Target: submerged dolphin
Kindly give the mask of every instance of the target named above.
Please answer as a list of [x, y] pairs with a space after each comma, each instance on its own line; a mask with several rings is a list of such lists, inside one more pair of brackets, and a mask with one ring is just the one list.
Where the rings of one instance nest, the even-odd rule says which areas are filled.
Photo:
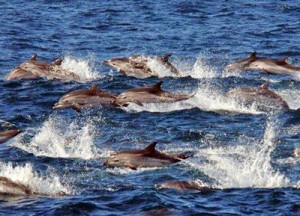
[[27, 61], [23, 63], [18, 66], [11, 72], [7, 75], [6, 80], [27, 79], [33, 79], [37, 78], [42, 77], [49, 79], [74, 80], [80, 80], [80, 77], [74, 73], [65, 69], [61, 68], [62, 59], [57, 59], [53, 62], [52, 63], [37, 61], [37, 55], [35, 54]]
[[289, 109], [289, 107], [285, 100], [282, 97], [268, 89], [268, 85], [267, 83], [262, 85], [258, 88], [237, 88], [233, 89], [226, 93], [226, 97], [234, 98], [250, 104], [255, 103], [257, 103], [257, 105], [267, 106], [271, 106], [275, 108], [278, 108]]
[[16, 136], [23, 131], [16, 129], [14, 130], [9, 130], [4, 132], [0, 132], [0, 144], [1, 144], [7, 141]]
[[121, 105], [130, 103], [135, 103], [142, 106], [143, 104], [148, 103], [168, 103], [180, 101], [185, 100], [190, 98], [195, 95], [177, 94], [168, 92], [161, 89], [162, 81], [161, 81], [150, 87], [137, 88], [131, 89], [126, 91], [118, 96], [116, 100], [116, 103]]
[[300, 73], [300, 67], [295, 66], [287, 63], [287, 58], [277, 59], [270, 59], [258, 57], [256, 56], [256, 52], [253, 52], [250, 56], [246, 58], [230, 64], [226, 67], [226, 70], [238, 70], [242, 71], [257, 70], [262, 71], [266, 73], [278, 74], [282, 74], [295, 75]]
[[[6, 177], [2, 176], [0, 176], [0, 194], [7, 195], [45, 195], [47, 194], [40, 193], [33, 190], [28, 186], [27, 186], [24, 184], [15, 182]], [[61, 191], [56, 194], [56, 195], [61, 196], [66, 195], [66, 193], [62, 191]]]
[[105, 166], [114, 167], [119, 166], [123, 167], [127, 167], [136, 170], [137, 168], [156, 167], [160, 167], [168, 165], [174, 163], [176, 163], [184, 159], [188, 158], [188, 156], [184, 154], [176, 155], [168, 155], [160, 152], [155, 149], [157, 142], [154, 142], [146, 147], [145, 149], [139, 150], [135, 150], [125, 151], [118, 153], [115, 155], [109, 158], [104, 164]]
[[210, 191], [211, 189], [210, 187], [204, 186], [198, 183], [199, 182], [191, 181], [170, 181], [162, 184], [156, 185], [155, 186], [156, 188], [161, 189], [168, 189], [185, 190], [189, 190], [206, 191]]
[[23, 185], [24, 184], [14, 182], [6, 177], [0, 176], [0, 194], [20, 195], [25, 195], [34, 194], [32, 190], [27, 186]]
[[149, 62], [154, 60], [155, 61], [156, 61], [172, 73], [178, 75], [179, 73], [178, 69], [173, 66], [169, 61], [171, 54], [166, 54], [168, 55], [160, 56], [153, 56], [135, 55], [128, 57], [115, 58], [108, 60], [104, 61], [103, 63], [116, 69], [125, 75], [138, 77], [139, 78], [147, 78], [152, 76], [156, 76], [158, 75], [153, 68], [150, 67]]
[[74, 110], [79, 111], [84, 108], [88, 108], [101, 105], [111, 105], [118, 106], [115, 102], [117, 95], [115, 94], [106, 92], [101, 90], [97, 88], [97, 85], [94, 85], [88, 89], [78, 90], [72, 91], [61, 97], [58, 102], [54, 105], [53, 109], [73, 108]]

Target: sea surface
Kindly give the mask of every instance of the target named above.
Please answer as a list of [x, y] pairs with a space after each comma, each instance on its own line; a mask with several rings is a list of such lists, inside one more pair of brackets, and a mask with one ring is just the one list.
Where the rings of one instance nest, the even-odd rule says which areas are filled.
[[[300, 65], [300, 7], [299, 1], [254, 1], [250, 0], [182, 1], [128, 1], [55, 1], [46, 0], [34, 1], [16, 0], [0, 1], [0, 122], [2, 129], [19, 128], [25, 132], [0, 147], [0, 175], [24, 184], [41, 195], [23, 196], [0, 196], [0, 215], [202, 215], [300, 215], [300, 159], [293, 156], [294, 149], [300, 146], [300, 77], [277, 75], [267, 75], [259, 72], [231, 73], [224, 70], [225, 66], [234, 60], [247, 57], [252, 51], [257, 51], [257, 55], [272, 58], [287, 58], [290, 63]], [[119, 93], [131, 88], [151, 85], [163, 79], [162, 88], [172, 92], [195, 94], [194, 98], [172, 104], [152, 104], [141, 106], [133, 104], [126, 108], [101, 107], [77, 113], [70, 109], [56, 111], [52, 108], [62, 95], [73, 90], [87, 88], [94, 84], [106, 91]], [[126, 168], [106, 168], [102, 164], [109, 156], [122, 150], [141, 149], [156, 140], [158, 150], [168, 153], [192, 152], [193, 156], [182, 162], [161, 168], [131, 170]], [[158, 65], [152, 65], [158, 70], [158, 77], [143, 79], [125, 76], [101, 63], [107, 59], [137, 54], [161, 55], [172, 53], [170, 60], [180, 71], [180, 75], [171, 77]], [[36, 52], [39, 60], [51, 62], [60, 56], [64, 58], [63, 67], [76, 72], [82, 78], [82, 82], [39, 79], [33, 80], [5, 81], [5, 76], [19, 64], [29, 59]], [[228, 90], [238, 87], [257, 87], [267, 82], [270, 88], [286, 100], [292, 110], [286, 111], [270, 107], [247, 106], [223, 96]], [[205, 192], [158, 189], [153, 186], [169, 181], [193, 180], [214, 189]], [[62, 192], [67, 195], [59, 196]]]

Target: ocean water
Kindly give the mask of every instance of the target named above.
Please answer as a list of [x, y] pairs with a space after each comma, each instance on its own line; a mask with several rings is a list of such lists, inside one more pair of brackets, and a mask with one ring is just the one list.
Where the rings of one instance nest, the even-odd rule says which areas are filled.
[[[300, 147], [300, 113], [299, 78], [281, 75], [268, 75], [257, 72], [231, 73], [224, 71], [225, 65], [256, 50], [258, 55], [273, 58], [289, 57], [289, 62], [300, 66], [299, 35], [299, 2], [295, 1], [154, 1], [33, 1], [0, 1], [0, 122], [2, 128], [15, 127], [23, 129], [23, 133], [0, 147], [0, 175], [24, 184], [41, 195], [25, 196], [0, 196], [0, 213], [4, 215], [230, 215], [300, 215], [299, 170], [300, 159], [293, 157], [294, 148]], [[72, 90], [86, 88], [94, 84], [107, 91], [118, 93], [130, 88], [151, 85], [163, 79], [163, 89], [195, 95], [192, 99], [172, 104], [150, 104], [141, 107], [133, 104], [124, 109], [101, 107], [77, 113], [71, 110], [52, 110], [53, 106], [63, 94]], [[158, 141], [158, 150], [169, 153], [193, 152], [193, 156], [182, 162], [161, 168], [142, 169], [135, 171], [125, 168], [106, 168], [101, 164], [111, 155], [122, 150], [143, 148], [153, 141]], [[40, 60], [50, 61], [63, 56], [63, 67], [74, 71], [82, 78], [82, 82], [67, 82], [46, 79], [11, 81], [5, 81], [5, 76], [15, 67], [35, 53]], [[140, 79], [124, 76], [101, 63], [107, 59], [138, 54], [161, 55], [172, 53], [170, 60], [180, 71], [180, 75], [172, 76], [154, 60], [150, 66], [156, 69], [158, 78]], [[270, 82], [270, 88], [286, 100], [292, 110], [260, 109], [257, 105], [246, 106], [223, 96], [230, 89], [243, 86], [256, 87], [266, 82]], [[214, 189], [205, 192], [156, 189], [153, 185], [176, 180], [187, 180], [198, 181]]]

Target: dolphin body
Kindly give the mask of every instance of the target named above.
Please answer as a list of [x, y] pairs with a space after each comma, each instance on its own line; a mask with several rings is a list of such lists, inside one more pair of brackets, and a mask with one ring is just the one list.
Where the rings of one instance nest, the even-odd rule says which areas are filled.
[[273, 92], [268, 89], [268, 85], [267, 83], [262, 85], [258, 88], [237, 88], [233, 89], [226, 93], [226, 97], [237, 99], [248, 104], [256, 103], [261, 106], [263, 107], [267, 106], [271, 106], [276, 108], [289, 109], [289, 107], [285, 100], [277, 94]]
[[68, 93], [61, 97], [57, 103], [55, 104], [53, 108], [56, 109], [72, 108], [77, 111], [79, 111], [84, 108], [88, 108], [97, 106], [102, 105], [109, 105], [118, 106], [115, 102], [117, 95], [115, 94], [106, 92], [101, 90], [97, 88], [97, 85], [94, 85], [88, 89], [78, 90], [72, 91]]
[[16, 136], [23, 131], [16, 129], [14, 130], [9, 130], [4, 132], [0, 132], [0, 144], [1, 144], [7, 141]]
[[195, 95], [177, 94], [168, 92], [161, 89], [162, 81], [161, 81], [150, 87], [137, 88], [131, 89], [117, 96], [116, 101], [117, 104], [121, 105], [130, 103], [135, 103], [142, 106], [143, 104], [150, 103], [170, 103], [185, 100], [190, 98]]
[[176, 163], [184, 159], [188, 158], [188, 156], [183, 154], [177, 155], [168, 155], [160, 152], [155, 149], [157, 142], [154, 142], [149, 145], [144, 149], [140, 150], [136, 150], [124, 151], [116, 154], [109, 158], [103, 165], [110, 167], [127, 167], [131, 169], [135, 170], [138, 168], [161, 167], [166, 166], [170, 164]]
[[104, 61], [103, 63], [116, 69], [121, 73], [125, 75], [132, 76], [139, 78], [146, 78], [154, 76], [158, 76], [157, 75], [154, 70], [149, 67], [148, 63], [152, 60], [156, 60], [168, 70], [172, 73], [178, 75], [179, 73], [178, 69], [169, 62], [169, 57], [170, 59], [171, 54], [167, 54], [163, 56], [153, 56], [135, 55], [128, 57], [115, 58], [108, 60]]
[[174, 189], [182, 191], [185, 190], [190, 190], [205, 191], [209, 191], [212, 189], [209, 187], [203, 186], [196, 182], [190, 181], [170, 181], [162, 184], [156, 185], [155, 186], [156, 188], [161, 189]]
[[300, 72], [300, 67], [295, 66], [287, 63], [287, 58], [277, 59], [270, 59], [258, 57], [256, 56], [256, 52], [252, 52], [250, 56], [246, 58], [230, 64], [226, 66], [225, 70], [231, 71], [233, 70], [246, 71], [255, 70], [262, 71], [269, 74], [283, 74], [292, 75], [299, 74]]
[[66, 70], [61, 67], [62, 59], [57, 59], [53, 62], [52, 63], [37, 61], [37, 56], [35, 53], [29, 60], [23, 63], [18, 66], [12, 71], [7, 75], [6, 80], [32, 79], [35, 79], [41, 77], [48, 79], [74, 80], [80, 80], [80, 77], [74, 73], [70, 71]]

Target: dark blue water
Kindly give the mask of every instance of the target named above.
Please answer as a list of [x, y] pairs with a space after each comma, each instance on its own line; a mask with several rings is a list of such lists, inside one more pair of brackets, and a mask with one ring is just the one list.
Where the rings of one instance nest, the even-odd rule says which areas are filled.
[[[300, 137], [299, 98], [300, 85], [295, 77], [267, 75], [254, 72], [243, 74], [229, 74], [223, 70], [226, 64], [238, 58], [243, 58], [253, 51], [257, 51], [259, 55], [274, 58], [288, 57], [291, 63], [300, 64], [299, 34], [299, 2], [295, 1], [180, 1], [30, 1], [0, 1], [0, 105], [1, 123], [3, 128], [15, 127], [23, 129], [24, 133], [1, 147], [0, 175], [22, 183], [43, 195], [27, 196], [0, 196], [0, 213], [4, 215], [137, 215], [299, 215], [300, 207], [299, 179], [299, 159], [293, 157], [293, 149], [299, 146]], [[104, 90], [118, 93], [129, 88], [151, 85], [159, 80], [158, 78], [140, 79], [124, 76], [101, 64], [104, 59], [135, 54], [160, 55], [172, 53], [171, 62], [180, 69], [182, 76], [167, 78], [162, 70], [160, 75], [164, 81], [163, 88], [175, 92], [196, 93], [195, 97], [186, 102], [164, 105], [147, 105], [142, 107], [131, 105], [125, 109], [101, 107], [79, 113], [69, 110], [53, 111], [52, 107], [62, 95], [69, 91], [88, 87], [96, 83]], [[194, 152], [192, 157], [183, 162], [159, 169], [145, 169], [134, 171], [123, 168], [108, 169], [102, 166], [103, 161], [112, 154], [121, 150], [142, 148], [153, 141], [159, 141], [158, 150], [171, 153]], [[36, 52], [40, 60], [51, 61], [59, 57], [64, 57], [63, 67], [72, 69], [91, 81], [82, 83], [40, 79], [34, 80], [4, 81], [6, 74]], [[282, 96], [291, 107], [291, 111], [265, 110], [244, 106], [234, 101], [229, 101], [222, 95], [229, 89], [240, 86], [257, 86], [270, 81], [270, 88]], [[153, 186], [171, 180], [188, 180], [200, 182], [215, 189], [208, 192], [158, 190]], [[61, 191], [65, 192], [67, 196], [56, 196]]]

